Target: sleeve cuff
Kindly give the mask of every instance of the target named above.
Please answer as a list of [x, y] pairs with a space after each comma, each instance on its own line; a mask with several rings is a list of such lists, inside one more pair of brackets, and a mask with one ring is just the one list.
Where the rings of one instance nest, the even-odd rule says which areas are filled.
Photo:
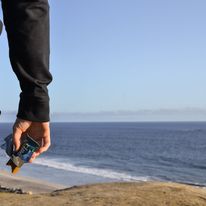
[[22, 119], [34, 122], [46, 122], [50, 121], [49, 112], [50, 112], [49, 103], [49, 98], [48, 96], [44, 96], [38, 97], [37, 96], [25, 95], [22, 93], [21, 92], [20, 97], [19, 107], [18, 110], [17, 117]]

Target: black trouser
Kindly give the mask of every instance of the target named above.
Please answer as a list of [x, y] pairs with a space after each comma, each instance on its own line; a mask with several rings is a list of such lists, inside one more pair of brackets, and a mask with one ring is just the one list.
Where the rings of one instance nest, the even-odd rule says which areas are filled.
[[52, 80], [52, 77], [49, 71], [49, 9], [48, 0], [1, 0], [2, 2], [3, 15], [9, 43], [9, 54], [12, 67], [19, 81], [22, 92], [21, 92], [18, 112], [17, 117], [31, 121], [42, 122], [49, 121], [49, 98], [47, 86]]

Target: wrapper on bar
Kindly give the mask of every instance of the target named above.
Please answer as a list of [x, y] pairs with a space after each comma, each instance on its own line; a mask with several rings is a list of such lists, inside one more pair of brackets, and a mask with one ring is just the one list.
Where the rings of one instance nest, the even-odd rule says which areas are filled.
[[1, 148], [5, 150], [10, 159], [7, 163], [8, 166], [11, 166], [11, 169], [12, 173], [17, 173], [24, 163], [28, 163], [33, 153], [40, 148], [40, 145], [35, 140], [31, 138], [28, 134], [22, 138], [22, 140], [20, 148], [18, 151], [15, 151], [15, 147], [14, 149], [12, 134], [10, 134], [5, 138], [5, 142], [2, 146], [1, 144]]

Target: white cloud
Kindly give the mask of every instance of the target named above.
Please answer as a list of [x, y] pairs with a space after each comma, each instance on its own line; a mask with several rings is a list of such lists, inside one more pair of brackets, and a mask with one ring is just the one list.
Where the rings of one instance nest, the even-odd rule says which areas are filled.
[[81, 112], [59, 113], [54, 113], [51, 115], [52, 119], [52, 121], [205, 121], [206, 119], [206, 109], [198, 108], [190, 108], [174, 109], [167, 108], [163, 109], [143, 109], [134, 111], [128, 110], [107, 111], [91, 112]]
[[[61, 112], [51, 114], [51, 121], [56, 122], [66, 122], [64, 121], [73, 122], [87, 122], [116, 121], [206, 121], [206, 109], [202, 108], [193, 108], [183, 108], [177, 109], [173, 108], [155, 109], [142, 109], [134, 111], [130, 110], [105, 111], [93, 112], [69, 112], [65, 113]], [[14, 122], [16, 117], [16, 112], [12, 111], [7, 112], [3, 111], [0, 117], [0, 122]]]

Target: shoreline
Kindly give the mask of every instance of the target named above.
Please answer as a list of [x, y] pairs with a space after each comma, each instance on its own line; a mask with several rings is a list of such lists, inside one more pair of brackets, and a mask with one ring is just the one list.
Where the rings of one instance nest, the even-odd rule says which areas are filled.
[[38, 179], [28, 177], [20, 176], [16, 176], [9, 173], [5, 171], [0, 170], [0, 189], [6, 188], [5, 189], [5, 191], [10, 189], [11, 191], [16, 189], [17, 190], [21, 190], [26, 193], [30, 193], [29, 192], [33, 194], [46, 193], [52, 192], [52, 191], [65, 188], [66, 186], [58, 184], [52, 183]]
[[166, 184], [164, 183], [172, 184], [176, 184], [194, 187], [195, 188], [206, 189], [206, 186], [201, 184], [188, 183], [182, 182], [162, 181], [158, 180], [138, 181], [117, 181], [111, 180], [113, 181], [108, 181], [102, 182], [104, 181], [79, 184], [67, 184], [67, 183], [64, 185], [36, 178], [34, 178], [26, 176], [20, 176], [14, 175], [6, 171], [2, 170], [0, 170], [0, 193], [4, 190], [11, 190], [11, 192], [16, 190], [20, 190], [24, 193], [40, 194], [45, 193], [50, 193], [54, 191], [63, 190], [77, 187], [81, 187], [87, 185], [105, 184], [120, 183], [135, 183], [140, 184], [155, 183], [159, 183]]

